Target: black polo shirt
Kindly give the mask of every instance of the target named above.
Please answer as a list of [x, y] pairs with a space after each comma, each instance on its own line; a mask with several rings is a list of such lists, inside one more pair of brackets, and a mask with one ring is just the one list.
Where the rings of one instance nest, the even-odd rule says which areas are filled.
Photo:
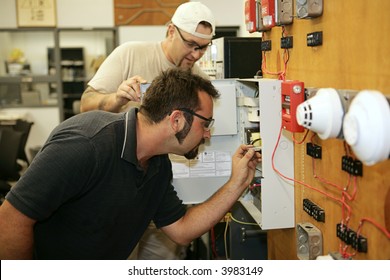
[[169, 225], [184, 216], [185, 208], [171, 184], [172, 176], [171, 164], [167, 155], [156, 156], [150, 159], [146, 174], [140, 167], [135, 153], [137, 145], [151, 145], [155, 143], [136, 143], [136, 107], [129, 112], [116, 114], [102, 111], [93, 111], [77, 115], [65, 121], [53, 130], [41, 152], [37, 154], [26, 172], [7, 196], [7, 200], [22, 213], [38, 221], [34, 229], [34, 254], [36, 259], [126, 259], [137, 243], [152, 219], [158, 227]]

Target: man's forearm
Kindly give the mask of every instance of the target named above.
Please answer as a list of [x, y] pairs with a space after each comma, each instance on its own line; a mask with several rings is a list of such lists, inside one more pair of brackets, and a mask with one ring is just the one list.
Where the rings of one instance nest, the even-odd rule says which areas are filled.
[[115, 93], [106, 94], [98, 92], [91, 87], [88, 87], [84, 92], [81, 98], [80, 111], [83, 112], [94, 110], [100, 110], [112, 112], [120, 112], [121, 110], [121, 106], [116, 105], [115, 100]]
[[232, 157], [232, 173], [230, 178], [227, 183], [222, 186], [219, 190], [206, 201], [189, 209], [185, 215], [180, 220], [162, 229], [174, 240], [181, 244], [185, 244], [207, 232], [213, 226], [220, 221], [223, 216], [227, 213], [245, 190], [249, 186], [253, 179], [256, 171], [256, 167], [262, 156], [248, 145], [240, 145]]
[[164, 231], [176, 242], [180, 244], [187, 244], [196, 238], [204, 234], [220, 221], [238, 199], [246, 187], [238, 187], [233, 185], [231, 181], [229, 181], [205, 202], [194, 206], [188, 209], [188, 210], [184, 217], [174, 224], [173, 227], [168, 226]]
[[0, 259], [4, 260], [7, 259], [32, 259], [33, 255], [33, 228], [35, 221], [22, 214], [17, 210], [6, 200], [0, 208]]
[[238, 199], [245, 189], [246, 188], [240, 188], [235, 186], [229, 181], [213, 195], [207, 200], [203, 203], [196, 206], [188, 211], [188, 220], [198, 222], [193, 228], [199, 228], [201, 233], [207, 232], [210, 228], [220, 221]]

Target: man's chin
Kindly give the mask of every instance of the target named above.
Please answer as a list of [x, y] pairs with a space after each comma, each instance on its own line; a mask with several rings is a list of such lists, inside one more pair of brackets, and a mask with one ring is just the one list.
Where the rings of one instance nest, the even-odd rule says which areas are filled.
[[191, 159], [195, 159], [197, 157], [198, 153], [198, 147], [195, 148], [187, 153], [183, 155], [185, 156], [184, 157], [190, 160]]
[[195, 63], [186, 60], [181, 64], [180, 68], [184, 70], [188, 70], [192, 68], [194, 64]]

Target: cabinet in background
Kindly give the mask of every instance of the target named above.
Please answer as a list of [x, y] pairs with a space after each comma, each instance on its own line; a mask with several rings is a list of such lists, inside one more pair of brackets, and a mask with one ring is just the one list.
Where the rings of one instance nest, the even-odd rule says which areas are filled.
[[[105, 57], [118, 45], [117, 28], [90, 28], [86, 29], [78, 28], [13, 28], [11, 29], [0, 29], [0, 109], [10, 108], [43, 107], [54, 106], [59, 108], [61, 122], [79, 112], [73, 104], [79, 101], [87, 83], [92, 77]], [[11, 61], [10, 58], [15, 50], [23, 52], [23, 57], [17, 61]]]
[[[60, 48], [60, 73], [61, 77], [63, 114], [64, 119], [67, 119], [75, 114], [73, 107], [74, 102], [80, 100], [82, 94], [85, 88], [86, 78], [85, 71], [84, 48]], [[48, 49], [49, 72], [53, 72], [55, 73], [57, 69], [54, 56], [54, 51], [53, 47]], [[56, 84], [51, 84], [51, 91], [55, 92], [57, 87]]]
[[117, 30], [114, 28], [90, 28], [86, 29], [76, 28], [58, 28], [59, 52], [60, 58], [58, 64], [58, 68], [60, 72], [62, 92], [61, 98], [62, 110], [62, 118], [65, 119], [71, 117], [79, 112], [79, 103], [81, 96], [85, 89], [89, 80], [91, 79], [103, 61], [113, 50], [118, 45]]
[[[46, 48], [57, 48], [56, 30], [53, 28], [20, 28], [16, 29], [0, 29], [0, 108], [36, 107], [59, 106], [58, 97], [61, 93], [57, 86], [61, 78], [52, 72], [48, 71], [48, 62], [46, 58]], [[55, 91], [50, 89], [51, 86], [57, 87]]]

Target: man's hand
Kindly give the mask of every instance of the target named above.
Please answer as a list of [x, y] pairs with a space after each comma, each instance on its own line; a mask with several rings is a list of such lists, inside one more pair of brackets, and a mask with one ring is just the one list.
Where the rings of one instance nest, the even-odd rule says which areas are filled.
[[117, 106], [122, 106], [126, 105], [129, 101], [140, 102], [141, 94], [140, 87], [140, 83], [144, 83], [147, 81], [146, 80], [139, 76], [134, 76], [122, 82], [118, 88], [116, 94], [116, 102]]
[[237, 149], [232, 158], [232, 172], [230, 180], [236, 184], [240, 186], [248, 186], [252, 181], [254, 177], [256, 169], [257, 164], [261, 161], [261, 156], [260, 152], [255, 151], [254, 147], [250, 145], [239, 145], [241, 146]]

